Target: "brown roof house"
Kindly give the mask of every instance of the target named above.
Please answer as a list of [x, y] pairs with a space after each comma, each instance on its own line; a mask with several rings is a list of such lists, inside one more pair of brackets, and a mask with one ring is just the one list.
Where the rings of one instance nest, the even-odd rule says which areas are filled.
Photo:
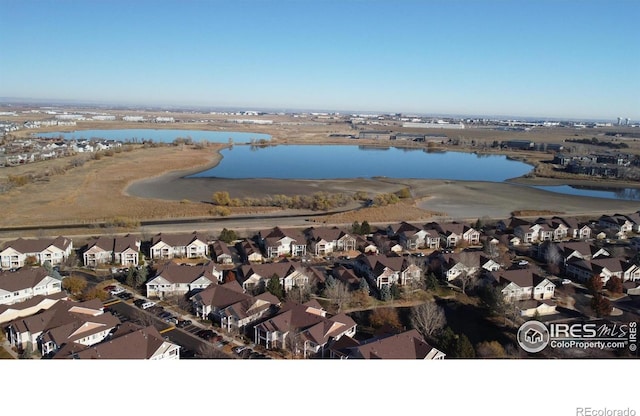
[[0, 324], [2, 324], [16, 319], [32, 315], [40, 311], [49, 309], [60, 300], [68, 300], [67, 294], [63, 292], [59, 292], [51, 295], [36, 295], [26, 300], [17, 303], [0, 305]]
[[22, 350], [29, 348], [40, 350], [43, 356], [51, 355], [67, 344], [72, 343], [88, 346], [95, 344], [105, 339], [120, 323], [119, 319], [110, 313], [104, 313], [103, 306], [100, 300], [94, 299], [86, 302], [75, 302], [64, 300], [60, 300], [47, 310], [28, 317], [20, 318], [10, 322], [7, 327], [7, 336], [12, 346]]
[[52, 265], [58, 265], [64, 262], [70, 255], [73, 249], [73, 244], [71, 239], [60, 236], [56, 238], [26, 239], [20, 238], [6, 243], [0, 253], [0, 268], [5, 270], [15, 268], [24, 267], [28, 258], [33, 258], [33, 264], [38, 264], [42, 265], [48, 261]]
[[289, 290], [295, 286], [300, 287], [304, 287], [312, 283], [313, 275], [308, 268], [299, 262], [289, 261], [284, 261], [275, 263], [255, 264], [245, 265], [240, 268], [242, 286], [244, 290], [252, 290], [264, 287], [273, 276], [277, 276], [280, 280], [280, 282], [285, 290]]
[[345, 314], [340, 314], [330, 317], [326, 317], [326, 312], [317, 301], [313, 300], [303, 304], [288, 302], [283, 305], [277, 314], [256, 325], [254, 329], [254, 339], [256, 343], [264, 345], [270, 349], [280, 348], [285, 349], [296, 355], [304, 357], [323, 356], [332, 343], [344, 336], [353, 337], [356, 332], [356, 322]]
[[398, 256], [376, 255], [360, 255], [355, 265], [358, 272], [367, 277], [371, 284], [380, 289], [384, 286], [389, 286], [393, 284], [403, 285], [407, 285], [420, 280], [423, 274], [423, 269], [415, 263], [404, 257]]
[[272, 258], [288, 256], [300, 257], [306, 255], [306, 238], [299, 230], [293, 229], [283, 229], [279, 227], [275, 227], [271, 229], [260, 231], [258, 235], [259, 241], [267, 258]]
[[87, 248], [83, 254], [83, 258], [85, 266], [90, 267], [96, 267], [102, 264], [112, 263], [127, 267], [137, 267], [139, 263], [139, 254], [141, 243], [139, 239], [131, 235], [127, 235], [123, 237], [111, 237], [101, 236], [92, 240], [88, 243]]
[[217, 269], [214, 262], [210, 261], [206, 263], [198, 265], [178, 264], [169, 262], [159, 268], [154, 277], [146, 283], [147, 296], [150, 297], [164, 298], [168, 296], [181, 295], [185, 295], [191, 292], [204, 289], [212, 284], [216, 284], [222, 280], [222, 273]]
[[307, 230], [308, 239], [310, 244], [311, 251], [317, 256], [324, 256], [336, 252], [352, 251], [356, 249], [356, 238], [352, 235], [344, 230], [337, 227], [327, 227], [313, 228], [313, 227]]
[[38, 295], [46, 296], [61, 292], [61, 281], [49, 275], [46, 269], [38, 266], [33, 268], [22, 268], [14, 272], [8, 271], [0, 272], [0, 305], [7, 305], [24, 301]]
[[341, 358], [354, 359], [398, 359], [413, 360], [417, 359], [421, 360], [444, 359], [446, 355], [426, 342], [417, 330], [413, 329], [399, 334], [385, 336], [384, 338], [377, 338], [360, 343], [360, 345], [349, 347], [345, 349], [346, 354], [343, 354]]
[[152, 238], [150, 250], [150, 255], [152, 259], [193, 258], [202, 258], [208, 256], [209, 248], [207, 239], [195, 232], [188, 234], [167, 234], [159, 233]]
[[497, 283], [504, 286], [502, 292], [506, 301], [514, 301], [532, 299], [542, 300], [547, 299], [551, 299], [555, 293], [555, 285], [548, 279], [533, 272], [529, 269], [517, 269], [513, 270], [506, 270], [494, 272], [491, 274]]
[[142, 327], [127, 321], [118, 327], [109, 338], [99, 343], [88, 346], [77, 344], [67, 344], [57, 352], [53, 358], [72, 359], [128, 359], [151, 360], [178, 360], [180, 356], [180, 346], [164, 339], [154, 326]]
[[224, 241], [218, 240], [212, 245], [213, 256], [216, 262], [220, 264], [233, 264], [233, 259], [231, 251], [228, 246]]

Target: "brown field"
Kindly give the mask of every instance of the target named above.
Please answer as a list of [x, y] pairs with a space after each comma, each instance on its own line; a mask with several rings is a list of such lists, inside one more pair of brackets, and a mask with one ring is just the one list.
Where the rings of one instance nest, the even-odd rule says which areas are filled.
[[[638, 210], [638, 202], [573, 197], [532, 189], [521, 184], [577, 183], [612, 184], [607, 182], [577, 178], [519, 178], [511, 183], [498, 183], [427, 180], [387, 180], [365, 179], [319, 181], [265, 180], [184, 179], [183, 175], [213, 166], [220, 159], [217, 150], [224, 145], [211, 145], [203, 149], [186, 146], [162, 146], [118, 153], [113, 156], [87, 162], [62, 174], [55, 174], [56, 169], [68, 164], [70, 158], [53, 160], [15, 167], [0, 169], [0, 183], [6, 181], [9, 175], [50, 174], [42, 179], [0, 194], [1, 227], [73, 223], [90, 223], [120, 219], [135, 221], [163, 218], [209, 217], [215, 214], [215, 207], [209, 203], [214, 192], [225, 189], [234, 197], [262, 197], [273, 194], [300, 195], [321, 191], [351, 193], [362, 190], [372, 196], [378, 193], [394, 192], [408, 186], [416, 199], [387, 207], [362, 209], [354, 212], [331, 215], [315, 220], [340, 223], [359, 221], [377, 222], [439, 218], [463, 219], [484, 217], [505, 217], [516, 211], [560, 212], [570, 214], [584, 214]], [[329, 138], [328, 134], [357, 134], [356, 130], [346, 123], [307, 124], [268, 126], [224, 123], [224, 117], [215, 115], [220, 120], [203, 122], [188, 120], [172, 124], [105, 122], [82, 122], [76, 127], [65, 130], [80, 130], [84, 128], [154, 128], [248, 131], [271, 134], [275, 143], [310, 143], [381, 144], [341, 138]], [[558, 143], [567, 137], [590, 138], [595, 133], [582, 130], [556, 129], [535, 130], [530, 132], [510, 132], [470, 128], [462, 130], [445, 130], [433, 132], [462, 140], [463, 145], [451, 150], [479, 151], [469, 143], [528, 138], [537, 142]], [[551, 159], [552, 155], [541, 153], [510, 152], [510, 156], [520, 158], [532, 164]], [[275, 212], [276, 208], [232, 208], [232, 214], [245, 214]], [[268, 118], [295, 123], [310, 121], [284, 116], [274, 116]], [[640, 153], [640, 142], [630, 142], [632, 152]], [[612, 182], [616, 186], [640, 186], [636, 183]], [[13, 135], [19, 137], [32, 132], [22, 130]], [[387, 126], [388, 130], [407, 131], [396, 126]], [[196, 117], [190, 114], [180, 117]]]

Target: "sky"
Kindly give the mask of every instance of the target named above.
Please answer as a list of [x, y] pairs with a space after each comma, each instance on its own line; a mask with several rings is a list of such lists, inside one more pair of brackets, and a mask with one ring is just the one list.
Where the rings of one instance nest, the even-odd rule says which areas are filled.
[[591, 119], [640, 118], [640, 0], [565, 0], [543, 1], [472, 0], [395, 1], [333, 0], [136, 1], [0, 0], [0, 97], [51, 100], [71, 100], [108, 104], [237, 107], [248, 109], [267, 109], [384, 112]]

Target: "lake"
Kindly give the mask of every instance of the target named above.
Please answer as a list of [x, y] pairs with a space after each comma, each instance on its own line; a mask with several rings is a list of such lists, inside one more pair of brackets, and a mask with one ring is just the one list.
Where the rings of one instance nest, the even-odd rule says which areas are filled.
[[55, 138], [62, 137], [66, 140], [70, 140], [89, 139], [96, 138], [126, 142], [141, 142], [147, 140], [153, 140], [154, 142], [171, 143], [177, 138], [185, 138], [189, 137], [195, 142], [207, 141], [217, 143], [228, 143], [230, 138], [236, 143], [249, 143], [253, 140], [268, 140], [272, 137], [267, 134], [244, 132], [218, 131], [188, 130], [172, 129], [116, 129], [112, 130], [80, 130], [72, 132], [33, 133], [37, 137]]
[[243, 145], [221, 150], [223, 158], [217, 167], [189, 176], [198, 178], [207, 177], [232, 178], [313, 179], [338, 179], [384, 177], [395, 178], [470, 180], [501, 182], [507, 179], [521, 176], [532, 170], [531, 166], [521, 162], [510, 160], [501, 155], [477, 155], [472, 153], [454, 152], [427, 152], [422, 149], [380, 148], [350, 145], [285, 145], [260, 147]]
[[640, 201], [640, 188], [615, 188], [593, 187], [562, 185], [558, 185], [554, 186], [536, 186], [536, 188], [548, 191], [565, 194], [574, 195], [613, 199]]

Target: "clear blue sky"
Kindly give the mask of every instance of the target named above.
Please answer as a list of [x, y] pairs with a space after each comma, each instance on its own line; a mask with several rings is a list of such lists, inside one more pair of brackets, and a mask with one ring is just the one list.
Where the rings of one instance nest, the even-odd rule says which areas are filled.
[[480, 1], [366, 1], [362, 0], [292, 1], [126, 1], [4, 0], [0, 2], [0, 97], [79, 100], [128, 104], [200, 105], [268, 108], [497, 115], [580, 118], [640, 118], [640, 0]]

